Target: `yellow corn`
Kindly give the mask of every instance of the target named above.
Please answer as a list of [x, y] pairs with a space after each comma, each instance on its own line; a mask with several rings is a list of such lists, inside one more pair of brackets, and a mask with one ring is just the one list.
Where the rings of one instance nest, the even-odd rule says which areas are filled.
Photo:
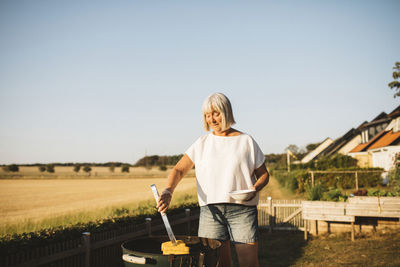
[[177, 244], [174, 246], [171, 241], [166, 242], [162, 243], [161, 248], [162, 251], [164, 255], [175, 254], [173, 255], [178, 255], [189, 254], [189, 247], [187, 247], [185, 243], [181, 240], [176, 240]]

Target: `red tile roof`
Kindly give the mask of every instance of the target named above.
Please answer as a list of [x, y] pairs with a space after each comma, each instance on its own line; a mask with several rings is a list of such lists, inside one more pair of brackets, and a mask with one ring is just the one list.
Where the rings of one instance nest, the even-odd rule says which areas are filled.
[[368, 143], [363, 143], [365, 144], [360, 144], [358, 145], [349, 152], [350, 153], [358, 152], [362, 152], [363, 151], [366, 146], [367, 148]]
[[382, 131], [378, 134], [372, 139], [369, 142], [357, 145], [354, 149], [352, 149], [349, 153], [359, 152], [363, 152], [364, 151], [369, 150], [370, 146], [371, 146], [384, 135], [388, 132], [385, 131]]
[[368, 148], [368, 150], [383, 147], [388, 146], [390, 145], [400, 138], [400, 132], [393, 132], [392, 130], [388, 132], [378, 140], [372, 145]]

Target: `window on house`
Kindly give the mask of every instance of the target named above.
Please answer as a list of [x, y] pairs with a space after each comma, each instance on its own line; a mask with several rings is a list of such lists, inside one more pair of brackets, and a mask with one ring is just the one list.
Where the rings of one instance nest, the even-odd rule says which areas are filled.
[[368, 129], [367, 129], [363, 131], [362, 131], [361, 135], [362, 139], [362, 143], [367, 143], [369, 139], [368, 136]]
[[374, 137], [376, 133], [376, 131], [375, 127], [370, 127], [369, 130], [369, 136]]
[[399, 132], [400, 130], [400, 117], [398, 117], [395, 121], [394, 127], [393, 128], [393, 132]]

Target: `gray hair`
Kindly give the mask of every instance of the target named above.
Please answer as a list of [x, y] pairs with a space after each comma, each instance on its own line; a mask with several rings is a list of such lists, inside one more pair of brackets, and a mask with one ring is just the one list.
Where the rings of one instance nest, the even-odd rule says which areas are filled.
[[203, 122], [205, 130], [208, 131], [210, 130], [209, 126], [206, 120], [206, 113], [208, 113], [214, 110], [221, 113], [222, 115], [222, 130], [226, 130], [230, 128], [235, 122], [230, 101], [229, 100], [224, 94], [220, 93], [214, 93], [206, 98], [203, 103], [202, 108], [203, 118]]

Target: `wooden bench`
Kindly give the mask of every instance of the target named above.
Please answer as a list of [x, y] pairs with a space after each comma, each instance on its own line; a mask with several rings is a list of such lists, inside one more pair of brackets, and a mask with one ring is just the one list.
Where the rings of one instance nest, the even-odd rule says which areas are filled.
[[342, 202], [316, 201], [302, 201], [302, 210], [304, 222], [304, 237], [307, 241], [308, 228], [309, 220], [314, 220], [316, 225], [315, 231], [317, 235], [318, 233], [317, 220], [328, 221], [328, 230], [329, 228], [329, 222], [351, 222], [351, 238], [354, 242], [354, 229], [355, 215], [348, 215], [346, 212], [346, 208], [349, 203]]
[[348, 199], [348, 204], [346, 210], [346, 214], [355, 216], [360, 217], [375, 217], [396, 218], [400, 218], [400, 197], [353, 197]]
[[[302, 201], [302, 208], [303, 218], [305, 221], [305, 239], [307, 239], [308, 224], [310, 220], [318, 221], [319, 220], [328, 222], [328, 232], [330, 222], [351, 222], [351, 238], [354, 242], [354, 223], [357, 217], [367, 217], [390, 218], [399, 218], [400, 222], [400, 197], [359, 197], [357, 196], [349, 198], [347, 202], [314, 201]], [[318, 234], [317, 221], [316, 223], [316, 234]]]

